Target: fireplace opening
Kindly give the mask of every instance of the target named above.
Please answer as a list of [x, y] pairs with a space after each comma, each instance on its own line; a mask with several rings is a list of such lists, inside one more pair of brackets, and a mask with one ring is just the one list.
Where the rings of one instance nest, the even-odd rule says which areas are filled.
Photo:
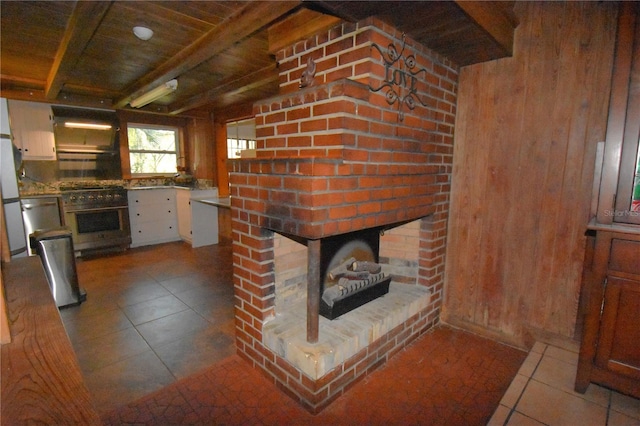
[[[322, 250], [327, 260], [322, 275], [326, 275], [341, 258], [351, 253], [359, 258], [377, 260], [385, 274], [391, 278], [387, 294], [370, 301], [332, 320], [320, 315], [318, 342], [312, 343], [307, 340], [308, 267], [310, 251], [303, 241], [278, 233], [272, 234], [273, 244], [274, 296], [275, 312], [263, 325], [261, 344], [294, 368], [288, 370], [295, 376], [302, 374], [312, 380], [330, 380], [336, 369], [364, 371], [380, 359], [385, 359], [389, 351], [394, 352], [437, 322], [441, 290], [437, 281], [432, 285], [420, 284], [420, 253], [430, 235], [431, 220], [430, 216], [405, 223], [393, 228], [374, 228], [325, 238], [320, 241], [331, 249]], [[356, 243], [359, 249], [353, 252], [340, 249], [354, 239], [365, 241], [372, 246], [364, 250], [361, 243]], [[440, 273], [438, 265], [423, 269], [423, 276]]]
[[344, 314], [388, 293], [391, 276], [383, 272], [379, 260], [380, 230], [376, 228], [325, 238], [320, 243], [320, 296], [319, 314], [328, 319], [333, 320]]

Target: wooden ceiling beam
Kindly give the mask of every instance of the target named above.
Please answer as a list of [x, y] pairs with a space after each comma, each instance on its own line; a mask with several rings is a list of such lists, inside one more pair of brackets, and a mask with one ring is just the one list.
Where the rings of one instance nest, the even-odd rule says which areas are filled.
[[481, 1], [454, 0], [458, 7], [462, 10], [486, 32], [509, 57], [513, 54], [514, 31], [519, 22], [512, 11], [512, 7], [507, 9], [503, 2]]
[[297, 11], [282, 21], [270, 27], [268, 31], [269, 49], [269, 53], [275, 54], [276, 52], [293, 44], [316, 34], [323, 30], [333, 27], [343, 20], [338, 17], [317, 12], [309, 9], [304, 8]]
[[205, 34], [189, 46], [143, 77], [132, 87], [128, 90], [130, 94], [114, 102], [117, 108], [123, 108], [133, 99], [149, 90], [183, 74], [256, 32], [291, 12], [300, 6], [301, 1], [273, 2], [258, 1], [250, 1], [245, 6]]
[[[69, 94], [62, 92], [55, 101], [55, 104], [104, 109], [114, 109], [110, 99], [99, 99], [93, 96], [74, 94]], [[2, 89], [2, 96], [9, 99], [20, 100], [34, 102], [51, 103], [51, 101], [45, 97], [45, 92], [41, 89], [11, 88], [11, 89]]]
[[49, 100], [53, 100], [57, 98], [69, 74], [79, 59], [98, 27], [112, 3], [111, 1], [78, 1], [70, 17], [64, 34], [58, 49], [52, 66], [49, 72], [45, 89], [44, 90], [45, 98]]
[[176, 115], [195, 108], [204, 106], [214, 101], [219, 97], [237, 93], [241, 91], [246, 91], [256, 87], [261, 87], [271, 82], [278, 81], [279, 77], [276, 64], [271, 65], [223, 85], [221, 85], [206, 92], [192, 97], [185, 102], [179, 105], [172, 104], [170, 113]]

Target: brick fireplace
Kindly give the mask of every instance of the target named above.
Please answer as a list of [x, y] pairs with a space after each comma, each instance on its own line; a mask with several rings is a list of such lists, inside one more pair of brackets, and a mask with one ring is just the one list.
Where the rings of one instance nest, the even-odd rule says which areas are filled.
[[[312, 412], [318, 412], [353, 385], [438, 322], [441, 305], [452, 158], [458, 70], [455, 64], [409, 39], [373, 17], [357, 24], [345, 23], [278, 52], [281, 94], [254, 106], [258, 140], [255, 158], [230, 161], [234, 276], [236, 303], [236, 342], [238, 353], [271, 378], [280, 388]], [[379, 257], [384, 272], [392, 276], [389, 293], [334, 320], [318, 317], [317, 308], [319, 273], [316, 268], [322, 239], [355, 233], [372, 228], [381, 233]]]

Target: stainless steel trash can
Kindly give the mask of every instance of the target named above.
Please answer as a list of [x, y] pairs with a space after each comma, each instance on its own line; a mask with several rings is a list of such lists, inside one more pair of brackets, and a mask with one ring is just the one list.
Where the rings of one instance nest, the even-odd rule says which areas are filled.
[[56, 228], [52, 229], [38, 230], [30, 234], [30, 245], [40, 257], [55, 301], [57, 307], [61, 308], [81, 304], [86, 298], [86, 293], [79, 287], [71, 231], [67, 228]]

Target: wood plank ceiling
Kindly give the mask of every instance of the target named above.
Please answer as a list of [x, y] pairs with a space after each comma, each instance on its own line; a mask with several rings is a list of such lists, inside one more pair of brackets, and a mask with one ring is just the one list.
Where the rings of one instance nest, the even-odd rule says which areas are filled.
[[[485, 61], [510, 55], [516, 21], [512, 12], [512, 2], [407, 2], [257, 1], [1, 1], [0, 88], [4, 97], [64, 104], [119, 109], [131, 108], [128, 103], [137, 96], [176, 77], [179, 84], [176, 91], [140, 109], [156, 113], [201, 116], [232, 105], [256, 101], [278, 93], [278, 77], [273, 43], [291, 43], [307, 37], [322, 26], [334, 25], [341, 19], [356, 21], [375, 15], [461, 65]], [[149, 41], [141, 41], [133, 35], [132, 28], [137, 25], [149, 26], [155, 33]], [[269, 28], [278, 28], [277, 34], [269, 33]]]

